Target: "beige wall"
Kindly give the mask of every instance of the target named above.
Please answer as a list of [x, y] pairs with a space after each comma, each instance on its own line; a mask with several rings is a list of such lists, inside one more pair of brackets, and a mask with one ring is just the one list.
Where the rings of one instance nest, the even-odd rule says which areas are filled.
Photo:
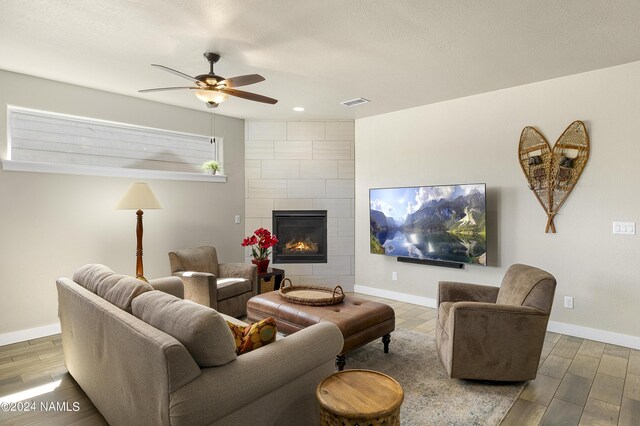
[[[70, 275], [81, 265], [94, 262], [106, 264], [117, 272], [135, 274], [135, 212], [114, 210], [115, 205], [130, 183], [141, 179], [4, 171], [0, 172], [0, 333], [32, 328], [57, 322], [57, 302], [55, 278]], [[155, 278], [169, 274], [167, 251], [177, 248], [209, 244], [217, 245], [221, 261], [243, 262], [243, 251], [240, 245], [244, 225], [234, 225], [234, 215], [244, 212], [244, 120], [217, 116], [216, 134], [224, 139], [225, 170], [229, 176], [227, 183], [177, 181], [146, 179], [163, 205], [163, 210], [151, 210], [144, 213], [144, 256], [145, 276]], [[0, 71], [0, 151], [6, 159], [6, 104], [167, 129], [209, 135], [209, 117], [206, 113], [12, 73]]]
[[[637, 312], [640, 301], [640, 246], [637, 236], [612, 235], [612, 221], [637, 221], [640, 213], [640, 135], [638, 131], [640, 120], [640, 61], [631, 64], [367, 118], [356, 120], [356, 284], [427, 298], [436, 298], [438, 280], [450, 280], [498, 285], [508, 265], [518, 262], [536, 265], [553, 273], [559, 281], [552, 316], [553, 321], [640, 337]], [[369, 254], [368, 188], [474, 182], [487, 182], [488, 210], [489, 266], [467, 266], [463, 271], [430, 266], [400, 264], [393, 258]], [[566, 126], [578, 118], [586, 123], [592, 143], [591, 157], [577, 186], [556, 217], [557, 234], [544, 234], [546, 216], [530, 191], [517, 161], [518, 140], [523, 127], [531, 125], [540, 130], [553, 145]], [[575, 310], [563, 309], [564, 295], [575, 297]], [[392, 271], [398, 271], [398, 281], [391, 281]]]
[[[273, 265], [285, 270], [286, 277], [291, 279], [293, 284], [321, 285], [330, 286], [340, 285], [347, 291], [352, 291], [354, 283], [354, 122], [330, 120], [300, 121], [246, 121], [246, 168], [245, 233], [250, 236], [259, 226], [272, 230], [272, 210], [327, 210], [327, 263], [303, 264], [279, 264]], [[247, 250], [247, 262], [251, 253]]]

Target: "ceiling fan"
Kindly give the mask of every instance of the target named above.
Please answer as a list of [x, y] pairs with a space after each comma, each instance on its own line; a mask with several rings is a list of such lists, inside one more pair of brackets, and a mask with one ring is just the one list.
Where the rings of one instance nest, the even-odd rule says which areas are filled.
[[171, 68], [162, 65], [152, 64], [153, 66], [189, 80], [196, 86], [168, 87], [139, 90], [140, 93], [188, 89], [189, 90], [195, 90], [195, 96], [206, 103], [208, 107], [213, 108], [217, 107], [220, 103], [227, 99], [228, 95], [234, 96], [249, 100], [270, 104], [276, 104], [278, 100], [258, 94], [235, 89], [235, 87], [244, 86], [257, 83], [265, 80], [265, 78], [257, 74], [252, 74], [234, 77], [228, 79], [215, 74], [213, 70], [214, 65], [220, 58], [219, 54], [210, 52], [206, 52], [203, 56], [208, 60], [210, 68], [208, 74], [203, 74], [193, 77]]

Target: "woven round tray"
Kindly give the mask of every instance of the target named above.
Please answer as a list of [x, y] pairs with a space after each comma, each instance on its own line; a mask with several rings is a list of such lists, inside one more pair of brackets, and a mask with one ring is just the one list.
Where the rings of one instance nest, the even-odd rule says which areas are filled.
[[[279, 292], [281, 297], [290, 302], [306, 305], [319, 306], [325, 306], [340, 303], [344, 300], [345, 296], [342, 287], [338, 285], [332, 290], [326, 287], [303, 285], [293, 286], [290, 279], [285, 278], [282, 282]], [[285, 287], [286, 281], [290, 285]]]

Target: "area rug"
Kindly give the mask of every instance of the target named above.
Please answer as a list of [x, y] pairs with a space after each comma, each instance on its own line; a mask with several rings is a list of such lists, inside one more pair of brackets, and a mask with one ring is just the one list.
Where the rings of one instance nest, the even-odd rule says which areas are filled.
[[401, 424], [409, 426], [418, 425], [498, 425], [516, 399], [524, 386], [525, 382], [502, 384], [497, 383], [452, 379], [448, 377], [437, 355], [435, 341], [432, 337], [408, 330], [399, 329], [391, 334], [390, 353], [384, 354], [381, 341], [368, 344], [348, 354], [346, 368], [360, 368], [383, 372], [394, 378], [402, 385], [405, 395], [401, 410]]

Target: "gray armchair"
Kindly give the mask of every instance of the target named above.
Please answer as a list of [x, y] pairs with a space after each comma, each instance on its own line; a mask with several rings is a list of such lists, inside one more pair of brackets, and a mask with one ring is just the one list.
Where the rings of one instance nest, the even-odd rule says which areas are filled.
[[525, 265], [515, 264], [508, 269], [500, 287], [450, 282], [439, 282], [438, 303], [438, 315], [436, 327], [436, 345], [440, 359], [450, 377], [457, 378], [502, 381], [522, 381], [534, 379], [536, 376], [547, 326], [555, 292], [556, 280], [552, 275], [540, 269]]
[[219, 264], [215, 247], [204, 247], [176, 250], [169, 253], [170, 264], [172, 275], [180, 277], [184, 284], [184, 298], [212, 308], [229, 316], [238, 317], [246, 315], [246, 305], [248, 300], [258, 292], [258, 284], [257, 269], [255, 265], [240, 263]]

